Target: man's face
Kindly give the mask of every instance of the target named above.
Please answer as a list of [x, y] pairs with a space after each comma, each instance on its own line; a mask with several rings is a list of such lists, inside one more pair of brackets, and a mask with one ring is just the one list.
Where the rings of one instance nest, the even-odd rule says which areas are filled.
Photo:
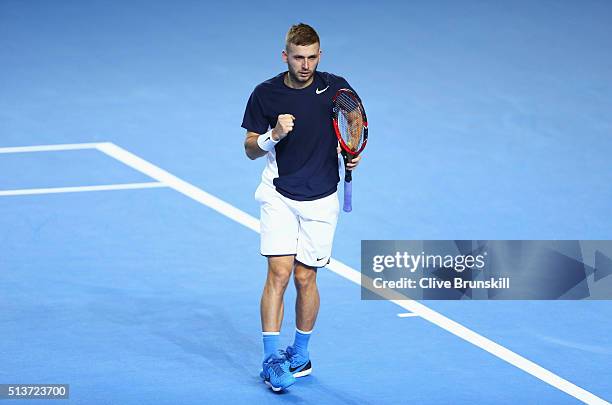
[[308, 45], [301, 45], [289, 44], [286, 50], [283, 51], [283, 60], [287, 63], [289, 72], [294, 80], [304, 83], [310, 80], [315, 72], [320, 59], [320, 52], [319, 43]]

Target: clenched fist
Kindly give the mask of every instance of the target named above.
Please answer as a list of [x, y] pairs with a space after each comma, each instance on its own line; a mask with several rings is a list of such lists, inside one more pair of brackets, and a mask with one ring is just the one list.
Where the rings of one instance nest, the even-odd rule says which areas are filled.
[[272, 131], [272, 137], [275, 141], [279, 141], [285, 137], [286, 137], [289, 132], [293, 129], [295, 117], [290, 114], [280, 114], [278, 117], [277, 122], [275, 127]]

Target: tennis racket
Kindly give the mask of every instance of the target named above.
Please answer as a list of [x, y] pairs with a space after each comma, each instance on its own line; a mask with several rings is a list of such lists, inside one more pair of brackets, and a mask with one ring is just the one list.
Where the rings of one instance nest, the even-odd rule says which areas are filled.
[[362, 104], [356, 93], [349, 89], [344, 88], [337, 91], [333, 99], [333, 107], [332, 114], [333, 126], [340, 145], [345, 168], [344, 199], [343, 210], [346, 212], [352, 212], [352, 173], [346, 167], [350, 160], [356, 157], [362, 152], [366, 145], [368, 136], [368, 127], [366, 114]]

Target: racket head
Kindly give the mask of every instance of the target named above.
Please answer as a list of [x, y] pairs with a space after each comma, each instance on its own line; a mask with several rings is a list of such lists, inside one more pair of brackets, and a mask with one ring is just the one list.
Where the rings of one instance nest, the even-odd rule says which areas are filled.
[[342, 88], [337, 91], [332, 100], [333, 101], [332, 118], [334, 129], [341, 148], [350, 157], [356, 157], [362, 152], [366, 145], [368, 136], [368, 126], [366, 114], [360, 99], [354, 91], [346, 88]]

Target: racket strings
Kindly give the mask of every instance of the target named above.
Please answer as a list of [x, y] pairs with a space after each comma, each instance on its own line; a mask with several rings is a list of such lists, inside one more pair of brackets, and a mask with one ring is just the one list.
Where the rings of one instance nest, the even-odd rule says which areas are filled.
[[336, 100], [339, 131], [344, 141], [351, 150], [355, 151], [359, 149], [363, 141], [364, 128], [363, 116], [358, 102], [350, 96], [346, 94], [340, 94]]

